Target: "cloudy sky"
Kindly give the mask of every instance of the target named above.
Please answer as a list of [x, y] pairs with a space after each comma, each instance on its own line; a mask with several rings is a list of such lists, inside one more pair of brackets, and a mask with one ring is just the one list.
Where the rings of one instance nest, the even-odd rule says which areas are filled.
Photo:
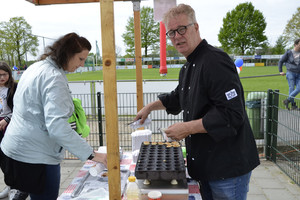
[[[100, 6], [100, 3], [90, 3], [72, 4], [58, 5], [36, 6], [24, 0], [0, 0], [0, 6], [1, 10], [0, 17], [0, 21], [8, 21], [11, 17], [23, 16], [28, 23], [32, 26], [32, 33], [36, 35], [55, 39], [69, 32], [75, 32], [82, 36], [86, 37], [91, 43], [93, 47], [91, 53], [96, 51], [95, 45], [97, 40], [101, 52]], [[195, 9], [197, 20], [200, 26], [201, 37], [205, 39], [212, 45], [219, 46], [218, 37], [219, 30], [222, 26], [222, 21], [228, 11], [233, 10], [238, 4], [251, 1], [255, 8], [264, 14], [267, 24], [265, 33], [271, 45], [274, 45], [277, 39], [282, 33], [287, 23], [300, 5], [299, 0], [209, 0], [177, 0], [177, 4], [184, 3], [191, 5]], [[125, 47], [121, 35], [124, 33], [128, 18], [133, 16], [133, 9], [132, 2], [124, 2], [118, 1], [114, 3], [115, 19], [115, 40], [116, 44], [121, 50], [121, 54], [125, 55]], [[141, 7], [145, 6], [149, 6], [153, 8], [153, 0], [145, 0], [141, 2]], [[43, 39], [39, 36], [40, 42], [40, 54], [42, 53], [43, 45]], [[46, 45], [51, 44], [52, 40], [44, 39]]]

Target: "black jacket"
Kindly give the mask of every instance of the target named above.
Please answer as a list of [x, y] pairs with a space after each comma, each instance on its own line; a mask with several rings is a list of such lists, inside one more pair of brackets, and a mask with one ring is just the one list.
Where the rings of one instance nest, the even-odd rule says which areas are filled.
[[168, 113], [177, 114], [183, 111], [183, 115], [184, 121], [188, 121], [203, 118], [203, 124], [208, 134], [199, 133], [188, 136], [185, 140], [187, 149], [187, 162], [189, 175], [196, 180], [218, 180], [240, 176], [249, 172], [260, 164], [256, 144], [254, 138], [245, 109], [244, 92], [235, 66], [232, 60], [227, 54], [220, 50], [213, 47], [203, 40], [194, 51], [187, 59], [187, 63], [182, 67], [179, 77], [179, 83], [176, 89], [170, 93], [159, 96]]
[[289, 71], [295, 73], [300, 73], [300, 59], [299, 57], [298, 64], [296, 64], [292, 50], [287, 50], [285, 53], [280, 59], [278, 63], [279, 72], [282, 72], [282, 67], [284, 63], [285, 63], [287, 71]]

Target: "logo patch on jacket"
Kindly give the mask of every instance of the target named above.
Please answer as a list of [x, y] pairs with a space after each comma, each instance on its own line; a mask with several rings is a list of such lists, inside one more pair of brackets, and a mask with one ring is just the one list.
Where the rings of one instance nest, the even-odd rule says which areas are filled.
[[236, 97], [237, 97], [237, 93], [235, 89], [233, 89], [225, 93], [227, 100], [230, 100]]

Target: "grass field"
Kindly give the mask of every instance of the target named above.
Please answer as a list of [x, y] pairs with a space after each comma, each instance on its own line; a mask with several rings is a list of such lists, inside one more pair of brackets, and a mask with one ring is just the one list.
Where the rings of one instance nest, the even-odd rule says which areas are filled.
[[[245, 91], [266, 91], [269, 89], [273, 89], [273, 90], [277, 89], [284, 94], [288, 94], [288, 85], [285, 76], [268, 76], [264, 77], [248, 78], [254, 76], [261, 76], [266, 75], [279, 74], [277, 66], [269, 66], [267, 67], [243, 67], [239, 75]], [[164, 79], [178, 79], [179, 68], [172, 68], [168, 69], [168, 73], [165, 77], [161, 77], [159, 73], [159, 68], [154, 68], [152, 69], [143, 69], [142, 71], [143, 75], [143, 79], [153, 79], [157, 80]], [[67, 74], [68, 81], [80, 81], [99, 80], [103, 80], [103, 75], [102, 71], [95, 71], [93, 72], [85, 72], [81, 73]], [[136, 73], [135, 69], [117, 69], [117, 80], [136, 80]]]

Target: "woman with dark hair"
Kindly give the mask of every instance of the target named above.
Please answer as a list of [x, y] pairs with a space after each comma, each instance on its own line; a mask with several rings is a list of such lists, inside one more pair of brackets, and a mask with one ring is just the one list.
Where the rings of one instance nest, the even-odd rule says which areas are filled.
[[1, 62], [0, 60], [0, 142], [1, 142], [5, 132], [7, 126], [12, 116], [13, 106], [13, 98], [17, 85], [12, 76], [12, 72], [10, 68], [6, 62]]
[[[0, 144], [4, 136], [6, 129], [6, 128], [9, 123], [12, 116], [13, 106], [13, 98], [17, 85], [12, 76], [12, 72], [10, 67], [9, 66], [6, 62], [0, 61]], [[9, 195], [10, 188], [9, 186], [6, 186], [0, 194], [0, 198], [5, 198]]]
[[79, 36], [75, 33], [69, 33], [58, 39], [52, 46], [48, 47], [45, 53], [41, 56], [41, 60], [32, 65], [23, 73], [14, 97], [14, 114], [1, 144], [1, 155], [4, 161], [1, 166], [5, 176], [5, 182], [13, 188], [29, 193], [31, 200], [52, 200], [57, 199], [59, 191], [60, 179], [60, 163], [63, 158], [65, 149], [73, 154], [83, 161], [88, 159], [106, 164], [106, 154], [94, 152], [92, 147], [73, 130], [68, 122], [69, 117], [73, 114], [74, 107], [65, 72], [73, 72], [81, 66], [83, 66], [91, 48], [89, 41], [85, 38]]

